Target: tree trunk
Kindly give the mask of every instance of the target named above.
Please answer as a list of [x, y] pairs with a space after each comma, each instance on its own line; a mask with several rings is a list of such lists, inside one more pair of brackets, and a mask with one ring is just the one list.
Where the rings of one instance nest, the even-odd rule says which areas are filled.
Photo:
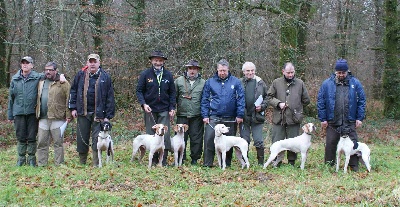
[[4, 0], [0, 0], [0, 88], [8, 86], [6, 64], [6, 50], [7, 48], [5, 43], [7, 38], [7, 22], [6, 9]]
[[397, 48], [399, 48], [399, 28], [397, 23], [399, 19], [398, 14], [396, 9], [397, 5], [397, 0], [385, 0], [386, 20], [386, 35], [385, 39], [386, 59], [384, 75], [383, 80], [383, 87], [385, 92], [384, 105], [384, 115], [389, 118], [400, 119], [400, 94], [399, 92], [400, 88], [399, 65], [398, 52]]

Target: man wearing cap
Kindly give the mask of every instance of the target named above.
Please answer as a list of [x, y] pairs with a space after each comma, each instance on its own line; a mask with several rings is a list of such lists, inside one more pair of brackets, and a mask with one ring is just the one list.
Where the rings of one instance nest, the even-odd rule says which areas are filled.
[[[144, 114], [146, 133], [150, 134], [154, 134], [154, 130], [151, 128], [156, 124], [163, 124], [168, 127], [168, 129], [164, 136], [165, 149], [163, 159], [163, 167], [167, 164], [166, 159], [168, 155], [168, 151], [171, 150], [170, 133], [170, 119], [173, 119], [175, 114], [176, 94], [173, 76], [164, 66], [165, 60], [167, 60], [166, 56], [160, 51], [153, 51], [149, 57], [152, 66], [144, 70], [140, 75], [136, 90], [136, 94], [139, 102], [145, 113]], [[158, 154], [154, 154], [153, 163], [158, 163]]]
[[[201, 106], [201, 112], [205, 126], [204, 145], [204, 160], [203, 167], [213, 167], [213, 164], [215, 152], [215, 146], [214, 141], [215, 133], [214, 128], [216, 124], [224, 124], [230, 128], [229, 133], [225, 134], [232, 136], [236, 135], [237, 125], [243, 122], [245, 102], [244, 97], [244, 92], [240, 80], [229, 73], [229, 64], [226, 59], [221, 59], [217, 64], [217, 71], [214, 76], [208, 79], [205, 83], [202, 95]], [[230, 166], [231, 164], [233, 148], [226, 153], [226, 165]]]
[[[18, 140], [17, 147], [18, 157], [17, 166], [21, 166], [27, 163], [31, 166], [36, 166], [36, 137], [38, 129], [38, 121], [36, 118], [35, 112], [38, 89], [38, 83], [42, 75], [33, 70], [34, 66], [34, 62], [32, 58], [28, 56], [21, 58], [21, 69], [16, 74], [12, 76], [9, 90], [8, 107], [8, 119], [11, 123], [13, 120], [17, 139]], [[26, 154], [28, 154], [28, 159], [27, 161]]]
[[[90, 143], [92, 146], [93, 166], [98, 166], [99, 162], [97, 150], [97, 141], [100, 130], [100, 122], [104, 121], [108, 121], [114, 117], [115, 113], [115, 107], [114, 92], [111, 77], [107, 72], [100, 67], [100, 58], [98, 54], [90, 54], [87, 59], [87, 63], [85, 67], [77, 73], [71, 86], [70, 92], [70, 96], [68, 104], [72, 116], [77, 119], [77, 151], [79, 154], [79, 160], [80, 164], [86, 164]], [[90, 141], [90, 137], [92, 137], [92, 144]]]
[[[354, 77], [350, 74], [348, 65], [346, 59], [340, 59], [336, 61], [335, 69], [335, 73], [323, 82], [320, 88], [317, 99], [318, 117], [320, 119], [322, 128], [326, 128], [325, 163], [335, 166], [337, 145], [341, 135], [348, 134], [351, 139], [354, 143], [354, 150], [358, 147], [357, 141], [358, 139], [356, 129], [361, 126], [365, 116], [366, 99], [363, 87], [359, 80]], [[349, 166], [354, 171], [358, 171], [358, 159], [357, 155], [350, 156]]]
[[[184, 66], [188, 69], [184, 74], [175, 80], [175, 84], [177, 103], [177, 124], [187, 124], [189, 127], [188, 132], [184, 134], [185, 147], [189, 136], [190, 138], [190, 150], [191, 164], [196, 166], [198, 159], [201, 159], [203, 144], [204, 124], [201, 115], [200, 108], [202, 92], [205, 82], [206, 81], [200, 77], [199, 70], [203, 69], [199, 65], [198, 60], [191, 60]], [[183, 159], [186, 159], [186, 150], [185, 148]]]
[[[300, 133], [300, 125], [303, 119], [303, 107], [311, 102], [308, 93], [308, 92], [303, 81], [295, 76], [295, 68], [293, 64], [288, 62], [283, 65], [282, 72], [283, 76], [278, 78], [273, 81], [267, 92], [268, 102], [273, 107], [273, 111], [272, 124], [273, 122], [271, 137], [273, 143], [277, 141], [298, 136]], [[297, 158], [297, 154], [291, 151], [287, 151], [287, 155], [288, 163], [293, 166]], [[278, 162], [278, 166], [282, 165]], [[280, 153], [285, 153], [284, 151]]]
[[63, 135], [60, 128], [66, 121], [70, 122], [71, 118], [71, 114], [68, 108], [68, 100], [70, 89], [70, 82], [60, 83], [60, 75], [57, 70], [57, 64], [54, 62], [48, 62], [45, 66], [45, 76], [39, 81], [37, 102], [36, 109], [36, 116], [39, 120], [37, 156], [38, 160], [37, 161], [38, 166], [46, 166], [48, 163], [49, 148], [50, 142], [50, 137], [52, 137], [54, 144], [54, 157], [55, 165], [59, 165], [64, 163]]

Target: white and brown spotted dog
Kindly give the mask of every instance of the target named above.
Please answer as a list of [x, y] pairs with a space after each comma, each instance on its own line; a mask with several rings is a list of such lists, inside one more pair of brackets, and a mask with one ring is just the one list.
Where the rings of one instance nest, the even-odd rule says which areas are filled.
[[177, 124], [174, 126], [174, 130], [177, 134], [175, 136], [170, 138], [171, 140], [171, 146], [174, 152], [174, 162], [176, 167], [180, 166], [182, 165], [183, 155], [185, 148], [184, 134], [188, 129], [188, 125], [184, 124]]
[[153, 135], [146, 134], [137, 136], [133, 141], [133, 150], [131, 160], [131, 162], [133, 162], [135, 154], [136, 154], [138, 150], [140, 150], [140, 154], [139, 161], [141, 161], [146, 151], [149, 151], [149, 157], [148, 168], [151, 168], [152, 162], [153, 157], [155, 152], [159, 152], [159, 161], [158, 166], [162, 166], [162, 161], [165, 147], [164, 144], [164, 135], [167, 131], [169, 127], [162, 125], [164, 124], [157, 124], [152, 127], [153, 130], [155, 130], [155, 134]]
[[98, 152], [97, 150], [98, 155], [99, 163], [98, 167], [102, 167], [102, 156], [101, 158], [102, 151], [106, 151], [107, 153], [107, 163], [108, 163], [111, 156], [111, 161], [113, 161], [114, 156], [113, 143], [110, 133], [112, 126], [110, 122], [104, 121], [105, 122], [101, 122], [100, 124], [101, 132], [100, 130], [98, 137], [97, 146]]
[[289, 150], [293, 152], [299, 153], [300, 151], [301, 155], [301, 163], [300, 168], [303, 169], [306, 161], [307, 156], [307, 152], [309, 148], [311, 145], [311, 135], [315, 130], [315, 126], [311, 123], [307, 123], [309, 124], [305, 124], [302, 128], [304, 132], [300, 135], [299, 136], [278, 141], [272, 144], [270, 148], [270, 156], [267, 161], [263, 166], [264, 170], [276, 157], [276, 162], [275, 160], [273, 164], [274, 164], [275, 168], [279, 162], [281, 162], [284, 156], [284, 152], [281, 151]]

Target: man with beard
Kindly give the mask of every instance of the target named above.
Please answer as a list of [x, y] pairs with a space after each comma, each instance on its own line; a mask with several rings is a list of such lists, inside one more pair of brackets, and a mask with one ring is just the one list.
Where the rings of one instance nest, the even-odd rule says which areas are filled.
[[[271, 85], [267, 93], [268, 98], [268, 102], [273, 108], [273, 116], [272, 121], [273, 125], [272, 130], [272, 143], [281, 140], [298, 136], [300, 133], [300, 125], [303, 119], [303, 107], [311, 102], [308, 93], [308, 92], [303, 81], [295, 77], [295, 69], [293, 63], [287, 62], [282, 69], [283, 76], [274, 80]], [[287, 153], [288, 164], [294, 165], [297, 157], [296, 153], [289, 151]], [[281, 162], [277, 164], [280, 166]], [[284, 151], [280, 153], [285, 153]]]
[[[191, 164], [196, 165], [202, 154], [203, 141], [204, 127], [203, 121], [201, 115], [200, 108], [202, 92], [204, 85], [205, 81], [198, 72], [202, 69], [199, 64], [197, 60], [190, 60], [185, 66], [187, 69], [183, 76], [181, 76], [175, 80], [175, 87], [177, 96], [177, 124], [186, 124], [189, 126], [188, 133], [185, 133], [184, 137], [185, 143], [185, 147], [189, 136], [190, 138], [190, 150]], [[184, 151], [183, 159], [186, 160], [186, 148]]]
[[[336, 150], [341, 135], [349, 135], [350, 139], [354, 142], [354, 149], [358, 148], [356, 128], [360, 128], [365, 117], [366, 98], [363, 87], [359, 80], [352, 76], [349, 70], [347, 62], [345, 59], [340, 59], [336, 61], [335, 69], [335, 73], [323, 82], [319, 91], [317, 100], [318, 118], [320, 119], [322, 128], [326, 129], [325, 163], [335, 166]], [[349, 165], [352, 171], [358, 171], [358, 156], [354, 155], [350, 157]]]
[[38, 166], [45, 166], [48, 164], [49, 148], [51, 137], [54, 143], [54, 153], [55, 165], [59, 165], [64, 163], [63, 135], [60, 128], [66, 121], [70, 122], [71, 118], [71, 114], [68, 108], [68, 100], [70, 89], [70, 82], [60, 83], [60, 75], [57, 70], [57, 64], [54, 62], [48, 62], [45, 66], [45, 77], [39, 81], [38, 90], [38, 94], [36, 110], [36, 116], [39, 120], [38, 139], [37, 153], [38, 163], [37, 161]]
[[[175, 115], [176, 94], [173, 76], [164, 66], [165, 60], [168, 60], [161, 51], [153, 51], [149, 57], [152, 66], [141, 73], [137, 84], [136, 93], [138, 100], [145, 113], [144, 114], [145, 125], [147, 134], [154, 134], [154, 130], [151, 128], [156, 124], [163, 124], [168, 127], [168, 129], [164, 136], [164, 141], [165, 147], [162, 165], [167, 166], [167, 161], [168, 151], [171, 150], [170, 133], [170, 121]], [[153, 159], [153, 163], [158, 163], [158, 153], [156, 153]]]

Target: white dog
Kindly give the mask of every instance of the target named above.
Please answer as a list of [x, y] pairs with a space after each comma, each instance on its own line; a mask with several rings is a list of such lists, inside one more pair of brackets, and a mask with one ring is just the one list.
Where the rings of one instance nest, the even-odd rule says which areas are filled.
[[315, 126], [311, 123], [307, 123], [309, 124], [305, 124], [302, 128], [304, 132], [299, 136], [278, 141], [272, 144], [270, 148], [270, 156], [267, 161], [263, 166], [264, 170], [276, 157], [276, 161], [274, 163], [275, 168], [279, 162], [281, 162], [284, 156], [284, 150], [289, 150], [296, 153], [300, 152], [301, 154], [301, 166], [300, 164], [301, 169], [304, 169], [305, 162], [307, 157], [307, 152], [309, 148], [311, 145], [311, 134], [314, 130], [315, 132]]
[[177, 134], [173, 137], [171, 137], [171, 146], [174, 152], [174, 162], [176, 167], [180, 166], [182, 165], [183, 155], [185, 149], [184, 134], [188, 129], [188, 125], [184, 124], [177, 124], [174, 126], [174, 130]]
[[163, 125], [164, 124], [157, 124], [152, 127], [153, 130], [155, 130], [155, 134], [153, 135], [146, 134], [137, 136], [133, 141], [133, 150], [131, 160], [131, 162], [133, 162], [135, 154], [136, 154], [139, 149], [140, 149], [140, 154], [139, 161], [142, 161], [141, 160], [145, 154], [146, 150], [149, 151], [149, 155], [148, 168], [151, 168], [152, 162], [153, 157], [155, 152], [159, 152], [159, 161], [158, 166], [162, 166], [162, 161], [165, 147], [164, 144], [164, 135], [165, 133], [168, 129], [168, 127]]
[[247, 169], [250, 166], [247, 155], [248, 151], [248, 145], [247, 141], [240, 137], [232, 136], [227, 136], [222, 133], [228, 133], [229, 131], [229, 127], [227, 127], [223, 124], [218, 124], [214, 127], [215, 133], [215, 137], [214, 141], [215, 145], [215, 150], [217, 155], [219, 166], [224, 170], [226, 166], [226, 152], [230, 150], [233, 146], [235, 149], [236, 156], [241, 163], [242, 165], [242, 170], [246, 165]]
[[339, 142], [337, 146], [337, 151], [336, 172], [338, 172], [339, 168], [340, 157], [343, 152], [346, 158], [344, 168], [344, 173], [347, 173], [347, 169], [351, 154], [352, 155], [357, 154], [357, 156], [362, 157], [362, 161], [366, 167], [369, 173], [371, 168], [370, 163], [370, 150], [368, 146], [364, 143], [358, 141], [358, 145], [357, 149], [353, 149], [354, 144], [353, 142], [348, 135], [343, 135], [345, 136], [341, 136]]
[[109, 133], [112, 127], [110, 123], [108, 122], [102, 122], [100, 123], [101, 131], [99, 132], [97, 146], [98, 152], [99, 166], [101, 169], [102, 165], [102, 156], [101, 158], [102, 151], [106, 151], [107, 153], [107, 164], [109, 161], [110, 155], [111, 157], [111, 161], [112, 161], [114, 157], [113, 142]]

